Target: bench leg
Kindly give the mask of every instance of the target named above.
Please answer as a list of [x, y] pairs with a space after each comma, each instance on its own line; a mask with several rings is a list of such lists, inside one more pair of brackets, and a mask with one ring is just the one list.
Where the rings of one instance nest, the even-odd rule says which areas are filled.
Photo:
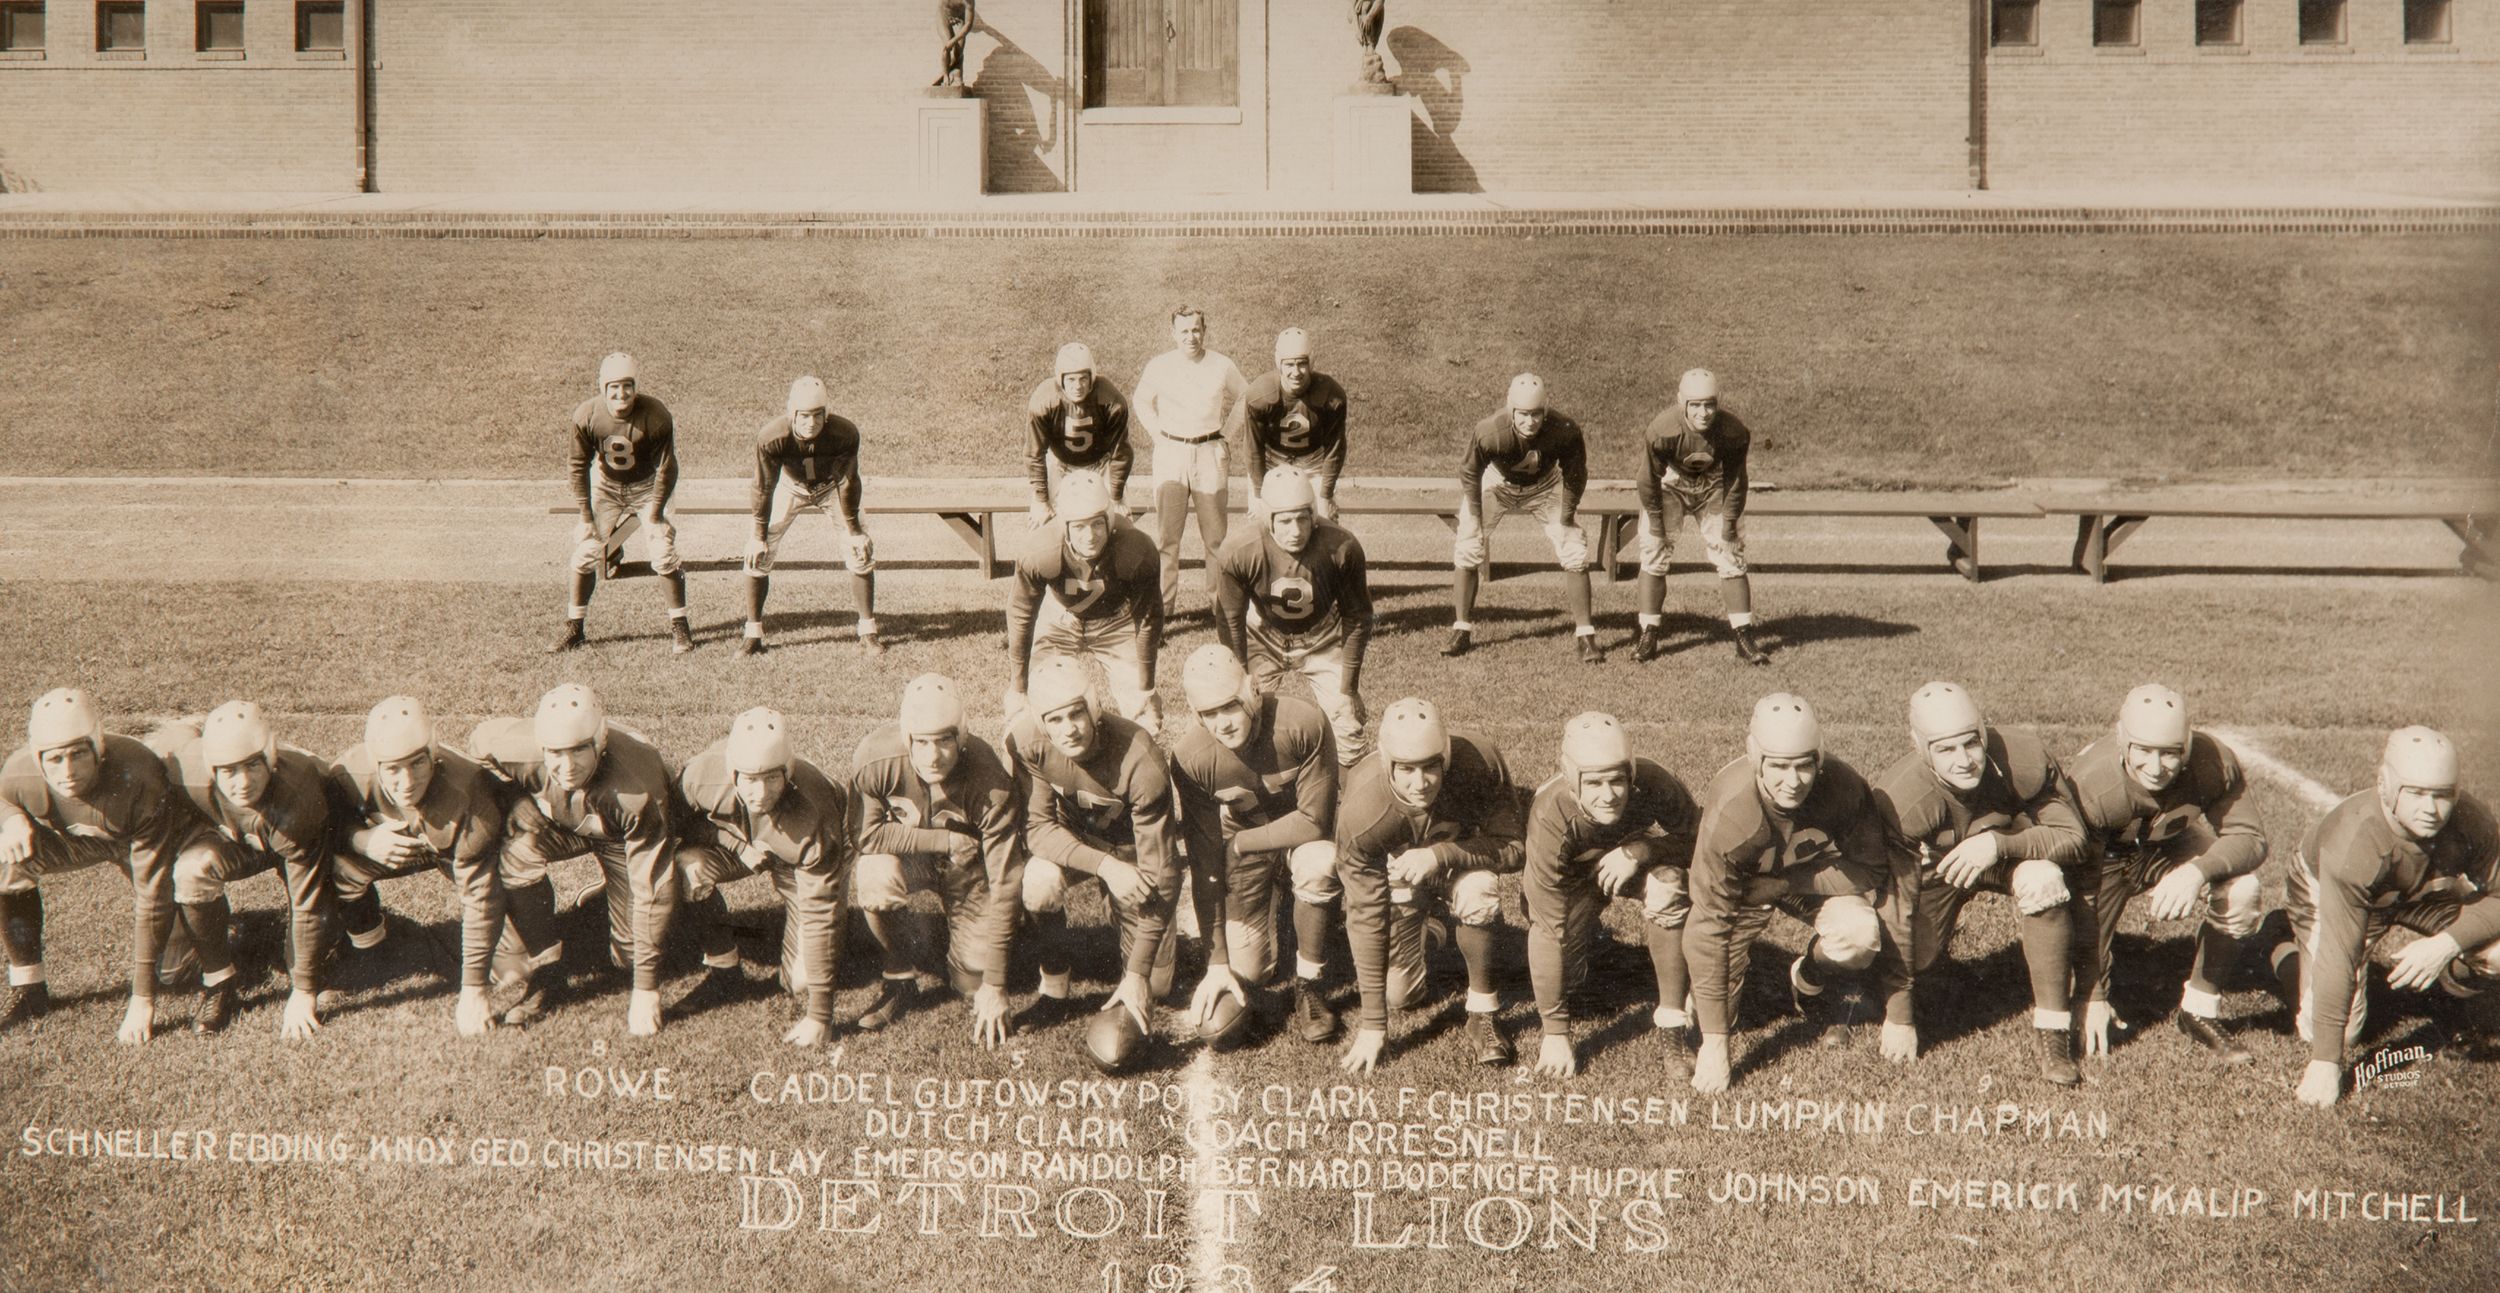
[[1598, 534], [1603, 572], [1610, 583], [1630, 580], [1638, 571], [1638, 562], [1624, 562], [1621, 551], [1633, 535], [1633, 518], [1628, 514], [1600, 514]]
[[2089, 574], [2092, 568], [2089, 559], [2093, 551], [2093, 541], [2098, 534], [2101, 517], [2089, 515], [2078, 515], [2077, 520], [2077, 534], [2070, 562], [2070, 568], [2075, 571]]
[[624, 545], [628, 538], [638, 531], [642, 523], [640, 512], [629, 512], [605, 539], [603, 568], [601, 572], [602, 578], [613, 578], [615, 569], [621, 564]]
[[981, 512], [951, 512], [938, 515], [971, 552], [985, 579], [996, 579], [1004, 573], [1003, 563], [997, 558], [995, 536], [997, 518], [996, 514]]
[[2477, 516], [2442, 518], [2443, 522], [2461, 542], [2460, 569], [2468, 575], [2488, 575], [2500, 572], [2500, 537], [2484, 526]]
[[1979, 582], [1978, 517], [1931, 517], [1927, 518], [1948, 538], [1947, 559], [1951, 567], [1971, 582]]
[[2108, 517], [2097, 533], [2091, 567], [2094, 583], [2106, 583], [2108, 576], [2108, 562], [2111, 555], [2135, 532], [2140, 529], [2148, 518], [2141, 516]]

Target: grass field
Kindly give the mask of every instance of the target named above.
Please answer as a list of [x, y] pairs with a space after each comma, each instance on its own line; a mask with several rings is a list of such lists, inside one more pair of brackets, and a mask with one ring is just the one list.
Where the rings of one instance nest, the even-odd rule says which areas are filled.
[[12, 377], [0, 390], [8, 473], [542, 476], [558, 458], [558, 432], [607, 350], [630, 349], [679, 422], [683, 461], [695, 475], [739, 475], [793, 375], [819, 372], [871, 441], [864, 461], [873, 474], [1014, 474], [1022, 443], [1017, 411], [1061, 340], [1084, 337], [1123, 387], [1168, 340], [1165, 311], [1185, 299], [1210, 311], [1213, 344], [1256, 374], [1278, 327], [1302, 324], [1353, 396], [1357, 474], [1440, 474], [1457, 430], [1496, 405], [1512, 372], [1536, 369], [1595, 437], [1597, 474], [1629, 475], [1635, 438], [1688, 365], [1713, 366], [1758, 434], [1755, 475], [1791, 484], [1981, 483], [2037, 474], [2147, 477], [2441, 475], [2480, 450], [2490, 432], [2489, 361], [2500, 321], [2500, 254], [2475, 237], [2314, 238], [2193, 235], [2168, 237], [887, 241], [863, 242], [13, 241], [0, 265]]

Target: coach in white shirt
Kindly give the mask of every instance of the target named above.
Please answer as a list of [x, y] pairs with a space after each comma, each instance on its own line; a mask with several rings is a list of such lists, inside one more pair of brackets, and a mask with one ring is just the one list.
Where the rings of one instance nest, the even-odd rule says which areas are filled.
[[1164, 602], [1167, 615], [1179, 612], [1179, 549], [1187, 518], [1183, 498], [1195, 506], [1208, 563], [1202, 571], [1202, 587], [1212, 605], [1212, 556], [1220, 549], [1226, 534], [1227, 435], [1239, 434], [1244, 422], [1247, 380], [1232, 359], [1206, 348], [1205, 314], [1194, 306], [1181, 305], [1170, 316], [1176, 348], [1150, 359], [1133, 390], [1132, 412], [1153, 436], [1153, 469]]

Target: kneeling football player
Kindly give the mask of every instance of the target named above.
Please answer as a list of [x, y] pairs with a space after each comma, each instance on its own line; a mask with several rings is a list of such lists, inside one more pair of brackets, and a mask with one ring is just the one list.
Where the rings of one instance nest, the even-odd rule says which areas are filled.
[[1345, 901], [1349, 943], [1361, 997], [1361, 1022], [1340, 1067], [1357, 1072], [1373, 1072], [1385, 1047], [1389, 1010], [1420, 1003], [1426, 987], [1428, 944], [1447, 934], [1444, 913], [1457, 921], [1456, 938], [1467, 967], [1467, 1031], [1482, 1065], [1508, 1065], [1516, 1056], [1497, 1019], [1493, 948], [1501, 911], [1498, 877], [1523, 867], [1524, 814], [1501, 752], [1485, 737], [1446, 726], [1436, 706], [1410, 697], [1384, 711], [1377, 748], [1346, 777], [1336, 833], [1335, 859]]
[[822, 1044], [831, 1034], [841, 898], [851, 857], [851, 833], [846, 796], [819, 768], [793, 752], [787, 720], [777, 711], [759, 706], [735, 717], [727, 736], [696, 755], [679, 774], [678, 786], [685, 809], [674, 859], [682, 900], [693, 908], [708, 979], [733, 986], [741, 982], [740, 959], [720, 885], [768, 872], [783, 909], [780, 980], [785, 990], [803, 999], [804, 1011], [782, 1039], [803, 1048]]
[[1915, 749], [1886, 770], [1875, 784], [1876, 801], [1896, 848], [1917, 864], [1915, 972], [1924, 974], [1951, 942], [1963, 908], [1977, 892], [2007, 895], [2016, 905], [2021, 944], [2029, 972], [2042, 1077], [2060, 1086], [2081, 1082], [2072, 1053], [2071, 892], [2082, 884], [2083, 826], [2068, 800], [2062, 770], [2034, 731], [1990, 725], [1966, 689], [1950, 682], [1930, 682], [1912, 695], [1908, 714]]
[[2197, 946], [2175, 1019], [2183, 1034], [2226, 1064], [2249, 1063], [2253, 1056], [2219, 1027], [2219, 984], [2230, 974], [2241, 940], [2254, 932], [2261, 918], [2259, 869], [2269, 849], [2237, 757], [2221, 740], [2191, 726], [2183, 697], [2166, 687], [2149, 684], [2133, 690], [2122, 704], [2115, 732], [2085, 748], [2069, 764], [2088, 849], [2086, 908], [2094, 917], [2079, 982], [2090, 985], [2083, 1040], [2086, 1055], [2106, 1055], [2116, 1018], [2109, 1001], [2112, 951], [2119, 918], [2136, 895], [2148, 894], [2148, 913], [2156, 922], [2201, 917]]
[[1064, 912], [1070, 887], [1086, 878], [1098, 881], [1111, 901], [1118, 924], [1122, 977], [1103, 1009], [1126, 1010], [1141, 1035], [1148, 1030], [1151, 1003], [1170, 989], [1176, 940], [1168, 938], [1179, 881], [1174, 798], [1166, 758], [1143, 728], [1117, 715], [1098, 713], [1081, 666], [1066, 657], [1044, 657], [1032, 666], [1027, 711], [1010, 725], [1007, 749], [1025, 794], [1025, 829], [1030, 856], [1022, 878], [1022, 904], [1033, 919], [1041, 973], [1038, 1022], [1046, 1022], [1066, 1008], [1073, 973]]
[[411, 696], [393, 696], [380, 701], [367, 716], [363, 741], [341, 753], [330, 782], [342, 846], [333, 858], [332, 883], [345, 937], [353, 950], [378, 949], [386, 935], [378, 882], [435, 871], [449, 878], [458, 896], [461, 932], [460, 991], [455, 1010], [455, 1027], [462, 1036], [483, 1034], [490, 1022], [488, 995], [494, 948], [504, 928], [505, 900], [499, 876], [505, 819], [493, 782], [478, 764], [458, 752], [435, 745], [432, 722], [422, 704]]
[[1292, 698], [1261, 694], [1229, 648], [1212, 642], [1196, 650], [1183, 665], [1182, 692], [1199, 723], [1180, 738], [1172, 757], [1201, 927], [1208, 937], [1208, 968], [1192, 1002], [1203, 1023], [1220, 994], [1244, 1001], [1243, 983], [1264, 984], [1275, 970], [1278, 881], [1285, 878], [1293, 893], [1298, 948], [1294, 1018], [1306, 1040], [1325, 1043], [1338, 1027], [1318, 988], [1330, 913], [1339, 891], [1328, 834], [1333, 825], [1338, 773], [1329, 726], [1317, 707]]
[[670, 778], [663, 757], [646, 739], [607, 722], [601, 702], [587, 686], [567, 682], [544, 694], [532, 719], [486, 719], [471, 735], [471, 753], [515, 788], [508, 805], [503, 880], [519, 949], [528, 964], [499, 967], [505, 979], [525, 978], [523, 995], [504, 1015], [506, 1023], [527, 1023], [544, 1009], [544, 976], [559, 958], [551, 864], [587, 853], [597, 858], [604, 880], [611, 963], [632, 972], [627, 1031], [641, 1037], [660, 1029], [661, 941], [677, 900]]
[[[1684, 937], [1701, 1037], [1691, 1085], [1705, 1095], [1727, 1090], [1731, 1075], [1730, 1038], [1754, 943], [1782, 910], [1809, 927], [1813, 935], [1788, 977], [1801, 1014], [1834, 990], [1825, 980], [1835, 972], [1872, 980], [1883, 995], [1882, 1055], [1896, 1064], [1915, 1059], [1917, 1044], [1909, 968], [1916, 875], [1889, 843], [1867, 783], [1851, 766], [1824, 752], [1818, 717], [1802, 697], [1776, 692], [1758, 702], [1749, 725], [1746, 754], [1723, 767], [1707, 785], [1690, 874], [1692, 908]], [[1826, 1043], [1845, 1042], [1864, 1013], [1864, 988], [1854, 981], [1844, 987]]]
[[911, 893], [935, 890], [941, 905], [947, 933], [947, 974], [954, 989], [970, 998], [974, 1039], [989, 1048], [1004, 1042], [1007, 1030], [1006, 978], [1024, 874], [1022, 809], [1013, 778], [991, 745], [966, 729], [964, 706], [951, 679], [926, 673], [905, 684], [896, 724], [865, 736], [855, 752], [853, 786], [860, 816], [854, 898], [883, 957], [880, 999], [856, 1020], [862, 1030], [879, 1031], [904, 1015], [913, 1000], [925, 937], [909, 904]]
[[159, 969], [177, 922], [172, 877], [174, 854], [197, 820], [170, 785], [161, 756], [137, 739], [104, 732], [100, 708], [84, 690], [63, 687], [43, 694], [30, 707], [26, 742], [0, 766], [0, 931], [9, 964], [9, 994], [0, 1025], [23, 1026], [48, 1013], [51, 1003], [43, 962], [41, 878], [109, 863], [121, 869], [132, 885], [133, 958], [130, 997], [117, 1039], [125, 1045], [143, 1044], [152, 1036]]
[[2350, 795], [2327, 813], [2302, 842], [2286, 889], [2290, 936], [2270, 949], [2276, 972], [2291, 988], [2296, 1025], [2311, 1055], [2294, 1093], [2302, 1103], [2331, 1107], [2341, 1094], [2346, 1048], [2359, 1039], [2365, 1017], [2368, 963], [2378, 940], [2398, 925], [2423, 935], [2394, 954], [2387, 978], [2396, 989], [2473, 997], [2500, 983], [2500, 826], [2483, 800], [2461, 792], [2457, 750], [2444, 734], [2418, 725], [2393, 732], [2384, 748], [2377, 787]]
[[280, 1028], [287, 1039], [308, 1038], [321, 1027], [317, 1005], [324, 972], [332, 953], [331, 812], [326, 785], [330, 767], [305, 751], [279, 745], [258, 704], [234, 700], [207, 714], [195, 733], [180, 725], [164, 734], [168, 771], [210, 829], [195, 831], [174, 858], [174, 892], [184, 931], [199, 959], [204, 1000], [194, 1028], [201, 1033], [219, 1031], [231, 1021], [235, 1005], [235, 971], [228, 939], [232, 916], [225, 889], [230, 882], [275, 869], [282, 870], [290, 906], [289, 994]]
[[1626, 734], [1614, 716], [1590, 711], [1563, 726], [1560, 773], [1538, 789], [1529, 808], [1522, 896], [1529, 918], [1529, 966], [1543, 1031], [1536, 1068], [1548, 1076], [1571, 1076], [1578, 1068], [1567, 995], [1589, 976], [1601, 914], [1617, 896], [1638, 899], [1658, 993], [1653, 1019], [1664, 1040], [1668, 1080], [1681, 1082], [1691, 1077], [1687, 973], [1681, 939], [1689, 907], [1687, 879], [1697, 813], [1689, 791], [1659, 763], [1633, 756]]

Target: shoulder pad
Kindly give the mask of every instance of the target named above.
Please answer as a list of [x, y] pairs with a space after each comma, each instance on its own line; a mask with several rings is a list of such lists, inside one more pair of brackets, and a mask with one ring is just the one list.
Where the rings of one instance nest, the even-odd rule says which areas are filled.
[[2029, 801], [2051, 782], [2055, 765], [2037, 734], [2029, 728], [1991, 728], [1991, 738], [2008, 776], [2011, 789], [2019, 800]]

